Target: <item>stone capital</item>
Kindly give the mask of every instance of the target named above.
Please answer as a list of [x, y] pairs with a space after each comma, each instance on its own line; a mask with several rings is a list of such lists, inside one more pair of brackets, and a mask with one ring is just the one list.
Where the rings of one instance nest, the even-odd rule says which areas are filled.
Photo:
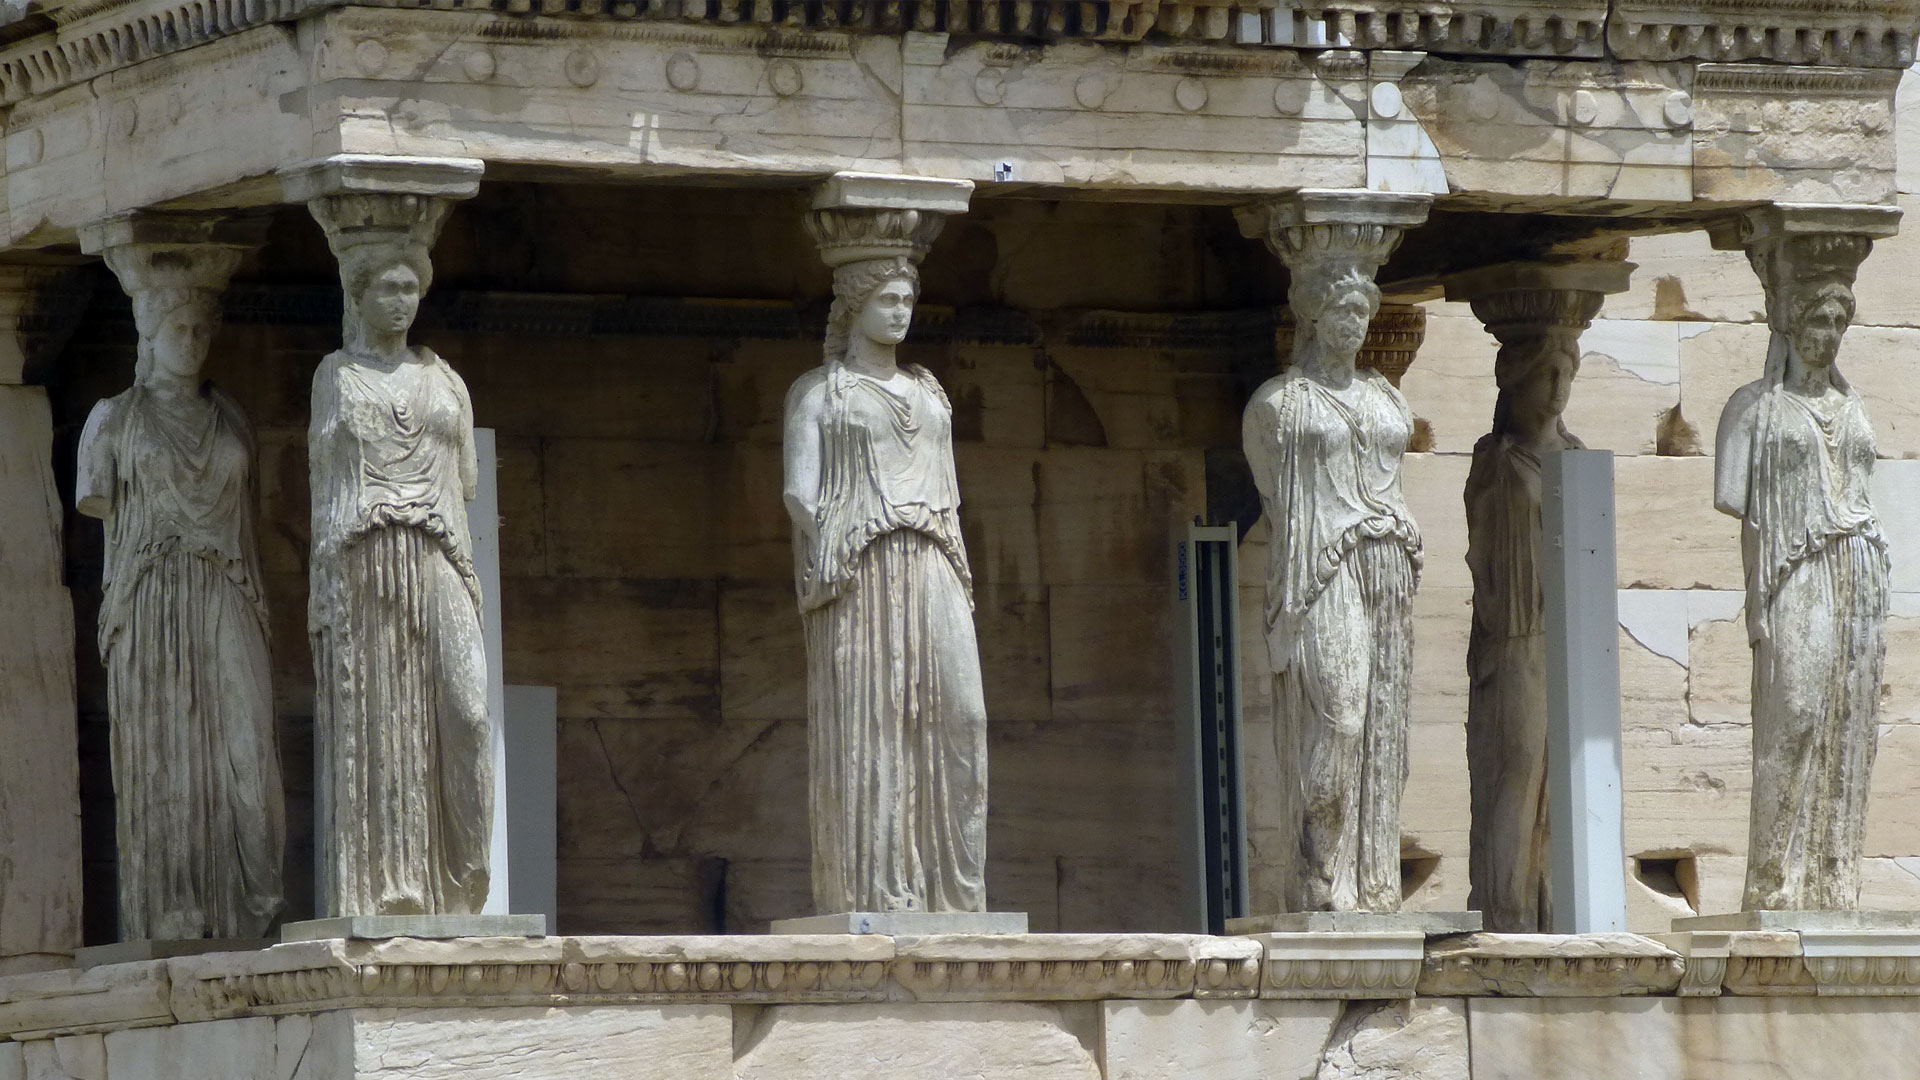
[[334, 156], [280, 172], [286, 200], [305, 203], [325, 232], [335, 257], [368, 242], [423, 251], [430, 249], [454, 201], [473, 197], [477, 193], [485, 163], [475, 159], [406, 157], [350, 154]]
[[1406, 229], [1424, 223], [1432, 200], [1430, 195], [1353, 190], [1305, 189], [1264, 199], [1235, 208], [1235, 217], [1244, 236], [1262, 240], [1294, 273], [1320, 264], [1353, 264], [1374, 271], [1393, 253]]
[[410, 157], [356, 154], [342, 154], [284, 169], [279, 174], [287, 202], [308, 203], [322, 197], [342, 195], [406, 195], [458, 200], [476, 196], [485, 165], [478, 159]]
[[1482, 324], [1502, 345], [1553, 334], [1575, 336], [1588, 327], [1602, 306], [1605, 295], [1626, 292], [1635, 264], [1617, 260], [1582, 259], [1568, 260], [1509, 262], [1458, 273], [1442, 280], [1447, 301], [1466, 301]]
[[1424, 223], [1432, 200], [1431, 195], [1336, 189], [1303, 189], [1261, 199], [1235, 208], [1235, 216], [1244, 237], [1264, 240], [1272, 247], [1283, 230], [1315, 226], [1382, 226], [1398, 231]]
[[1767, 244], [1804, 236], [1827, 235], [1851, 235], [1873, 240], [1889, 238], [1897, 233], [1902, 211], [1896, 206], [1840, 204], [1778, 203], [1748, 209], [1713, 223], [1707, 228], [1714, 249], [1752, 251]]
[[814, 190], [805, 225], [816, 242], [822, 260], [831, 268], [866, 260], [903, 257], [919, 262], [937, 237], [947, 216], [966, 212], [974, 186], [971, 181], [849, 172], [836, 174]]
[[108, 218], [81, 228], [79, 237], [83, 252], [102, 255], [128, 295], [137, 299], [142, 294], [156, 289], [222, 292], [243, 256], [264, 246], [269, 218], [260, 214], [137, 211]]

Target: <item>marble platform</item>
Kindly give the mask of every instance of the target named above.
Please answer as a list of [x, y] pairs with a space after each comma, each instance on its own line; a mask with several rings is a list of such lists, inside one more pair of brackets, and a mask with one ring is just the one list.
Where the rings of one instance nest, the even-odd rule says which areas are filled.
[[1234, 935], [1315, 932], [1348, 933], [1391, 933], [1416, 932], [1428, 935], [1440, 935], [1478, 932], [1483, 928], [1482, 913], [1475, 911], [1407, 911], [1392, 913], [1345, 911], [1319, 911], [1282, 913], [1226, 919], [1226, 933]]
[[1674, 932], [1717, 931], [1920, 931], [1920, 911], [1754, 910], [1735, 913], [1677, 918], [1671, 923]]
[[441, 939], [512, 937], [541, 938], [547, 935], [546, 916], [539, 914], [501, 915], [462, 914], [442, 915], [346, 916], [289, 923], [282, 927], [280, 942], [289, 943], [336, 939], [376, 940], [398, 938]]

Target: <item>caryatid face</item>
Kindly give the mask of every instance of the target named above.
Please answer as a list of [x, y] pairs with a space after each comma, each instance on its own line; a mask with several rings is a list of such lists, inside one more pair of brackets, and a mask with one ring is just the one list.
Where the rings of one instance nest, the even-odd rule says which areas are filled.
[[403, 333], [409, 329], [416, 316], [421, 298], [419, 278], [412, 268], [403, 263], [397, 263], [383, 271], [370, 282], [359, 301], [359, 316], [370, 329], [390, 333]]
[[1790, 335], [1795, 351], [1803, 364], [1824, 369], [1832, 364], [1854, 313], [1853, 291], [1842, 282], [1831, 278], [1820, 278], [1796, 284], [1791, 299], [1793, 318]]
[[164, 316], [148, 344], [152, 375], [176, 381], [189, 381], [195, 379], [203, 367], [214, 332], [213, 320], [206, 304], [189, 302], [178, 305]]
[[905, 280], [893, 279], [884, 283], [868, 296], [856, 319], [858, 332], [881, 345], [897, 345], [906, 338], [911, 322], [915, 297], [913, 286]]
[[1378, 305], [1378, 294], [1371, 283], [1357, 273], [1344, 274], [1329, 286], [1331, 294], [1319, 310], [1312, 317], [1315, 337], [1328, 354], [1349, 357], [1355, 356], [1364, 344], [1368, 328]]
[[1539, 359], [1527, 380], [1517, 387], [1514, 402], [1516, 418], [1527, 430], [1542, 430], [1561, 416], [1569, 403], [1577, 362], [1572, 343], [1556, 341], [1549, 345], [1547, 354]]

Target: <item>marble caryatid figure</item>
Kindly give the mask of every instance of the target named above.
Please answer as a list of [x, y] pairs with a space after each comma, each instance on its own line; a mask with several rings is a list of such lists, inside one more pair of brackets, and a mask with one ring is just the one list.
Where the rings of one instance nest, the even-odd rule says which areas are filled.
[[835, 273], [823, 364], [795, 382], [785, 403], [785, 501], [793, 523], [798, 597], [807, 649], [810, 789], [814, 901], [818, 912], [983, 912], [987, 805], [986, 711], [973, 618], [972, 581], [958, 517], [960, 502], [953, 457], [951, 404], [936, 379], [921, 366], [897, 364], [896, 348], [907, 334], [919, 287], [916, 264], [940, 228], [939, 215], [908, 210], [815, 210], [808, 224]]
[[105, 560], [97, 642], [107, 671], [119, 868], [120, 928], [123, 940], [260, 937], [283, 911], [284, 799], [271, 688], [266, 603], [255, 539], [256, 490], [254, 433], [235, 402], [200, 376], [219, 318], [220, 296], [243, 251], [238, 247], [128, 243], [107, 248], [106, 260], [131, 297], [139, 337], [134, 386], [94, 406], [79, 441], [76, 489], [78, 509], [105, 523]]
[[1284, 801], [1297, 849], [1289, 852], [1285, 901], [1290, 910], [1397, 911], [1400, 904], [1400, 801], [1407, 774], [1413, 596], [1421, 564], [1421, 539], [1401, 492], [1400, 459], [1412, 434], [1412, 417], [1401, 394], [1380, 374], [1354, 365], [1381, 297], [1372, 277], [1400, 240], [1401, 228], [1374, 220], [1313, 220], [1299, 203], [1282, 202], [1242, 214], [1267, 213], [1262, 232], [1290, 269], [1289, 299], [1297, 325], [1292, 367], [1256, 390], [1243, 418], [1244, 447], [1271, 527], [1266, 613], [1278, 756], [1290, 786]]
[[1552, 451], [1584, 448], [1561, 419], [1580, 363], [1579, 337], [1601, 306], [1605, 293], [1624, 286], [1629, 265], [1613, 262], [1495, 267], [1448, 284], [1449, 299], [1470, 292], [1473, 311], [1501, 345], [1493, 368], [1498, 392], [1491, 432], [1477, 441], [1464, 493], [1468, 539], [1467, 560], [1475, 587], [1467, 662], [1470, 680], [1467, 732], [1471, 799], [1470, 906], [1481, 912], [1489, 931], [1541, 934], [1552, 930], [1547, 774], [1548, 710], [1545, 619], [1540, 560], [1542, 456]]
[[1796, 231], [1793, 211], [1772, 210], [1747, 218], [1743, 240], [1765, 290], [1770, 343], [1762, 378], [1735, 391], [1721, 416], [1716, 441], [1715, 505], [1741, 519], [1747, 622], [1752, 652], [1753, 785], [1744, 909], [1851, 909], [1858, 903], [1863, 832], [1876, 741], [1890, 584], [1888, 556], [1868, 490], [1875, 457], [1874, 433], [1861, 399], [1834, 364], [1854, 309], [1852, 283], [1872, 239], [1842, 228]]
[[444, 359], [406, 339], [432, 272], [428, 251], [450, 204], [407, 194], [341, 194], [310, 201], [338, 261], [345, 302], [343, 347], [322, 360], [313, 380], [309, 445], [313, 545], [309, 626], [316, 677], [317, 804], [322, 898], [328, 915], [466, 914], [479, 912], [488, 893], [493, 786], [480, 598], [465, 507], [478, 482], [472, 408], [464, 382]]

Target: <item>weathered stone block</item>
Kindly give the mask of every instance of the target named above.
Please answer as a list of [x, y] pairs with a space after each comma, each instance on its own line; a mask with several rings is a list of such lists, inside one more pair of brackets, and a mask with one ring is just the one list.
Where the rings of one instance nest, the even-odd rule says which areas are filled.
[[1178, 526], [1205, 512], [1205, 473], [1202, 455], [1196, 452], [1125, 452], [1074, 448], [1048, 450], [1040, 456], [1035, 486], [1042, 578], [1049, 584], [1108, 584], [1168, 581], [1171, 571], [1171, 539]]
[[1480, 997], [1470, 1003], [1469, 1020], [1473, 1080], [1605, 1080], [1625, 1076], [1673, 1076], [1696, 1080], [1748, 1080], [1760, 1076], [1814, 1076], [1839, 1080], [1867, 1080], [1885, 1075], [1887, 1063], [1908, 1061], [1920, 1054], [1920, 1021], [1909, 1003], [1896, 999], [1719, 996], [1560, 1000]]
[[1414, 415], [1430, 424], [1435, 453], [1469, 454], [1477, 440], [1489, 430], [1497, 395], [1493, 372], [1498, 343], [1486, 332], [1467, 304], [1433, 301], [1423, 305], [1427, 310], [1426, 332], [1415, 362], [1402, 378], [1401, 388]]
[[1227, 1080], [1312, 1080], [1319, 1068], [1323, 1047], [1343, 1009], [1340, 1002], [1243, 999], [1235, 1000], [1103, 1001], [1103, 1058], [1106, 1080], [1186, 1080], [1199, 1076]]
[[1617, 539], [1618, 579], [1621, 588], [1696, 588], [1737, 589], [1743, 587], [1737, 520], [1715, 510], [1712, 505], [1713, 470], [1711, 458], [1628, 457], [1616, 459], [1616, 519], [1622, 523]]
[[1357, 1002], [1349, 1006], [1336, 1041], [1330, 1044], [1315, 1080], [1469, 1080], [1468, 1001], [1450, 998], [1420, 998], [1381, 1003]]
[[1639, 266], [1627, 292], [1607, 297], [1602, 314], [1607, 319], [1741, 322], [1764, 322], [1764, 302], [1759, 284], [1742, 252], [1715, 250], [1704, 230], [1634, 237], [1628, 258]]
[[1177, 708], [1173, 696], [1174, 624], [1171, 585], [1056, 585], [1047, 590], [1051, 667], [1050, 690], [1053, 720], [1064, 723], [1085, 722], [1169, 725]]
[[868, 1080], [919, 1080], [931, 1076], [1019, 1076], [1036, 1080], [1099, 1080], [1101, 1073], [1090, 1046], [1098, 1036], [1096, 1004], [973, 1003], [957, 1004], [786, 1005], [767, 1007], [753, 1022], [731, 1074], [739, 1080], [813, 1080], [820, 1077], [858, 1076]]
[[312, 1039], [343, 1062], [351, 1062], [353, 1080], [455, 1080], [569, 1080], [587, 1074], [628, 1075], [726, 1076], [732, 1063], [732, 1020], [725, 1005], [651, 1005], [548, 1008], [363, 1009], [331, 1014], [313, 1028]]
[[1471, 576], [1465, 561], [1467, 538], [1463, 489], [1472, 462], [1468, 454], [1419, 453], [1403, 455], [1402, 483], [1407, 502], [1422, 536], [1424, 556], [1420, 584], [1422, 591], [1432, 588], [1471, 587]]
[[1688, 726], [1672, 732], [1638, 731], [1623, 733], [1623, 793], [1626, 847], [1629, 852], [1680, 850], [1717, 853], [1744, 853], [1747, 837], [1751, 771], [1751, 740], [1747, 728], [1731, 726]]
[[723, 453], [707, 444], [558, 438], [545, 443], [546, 544], [552, 573], [562, 576], [652, 578], [717, 577], [723, 566], [719, 532], [725, 464]]
[[719, 715], [719, 631], [715, 586], [711, 581], [631, 580], [600, 578], [510, 578], [502, 581], [504, 660], [507, 682], [557, 687], [559, 716], [641, 719], [713, 719]]
[[108, 1080], [248, 1080], [275, 1076], [277, 1055], [276, 1022], [271, 1018], [248, 1018], [109, 1032], [104, 1038]]

